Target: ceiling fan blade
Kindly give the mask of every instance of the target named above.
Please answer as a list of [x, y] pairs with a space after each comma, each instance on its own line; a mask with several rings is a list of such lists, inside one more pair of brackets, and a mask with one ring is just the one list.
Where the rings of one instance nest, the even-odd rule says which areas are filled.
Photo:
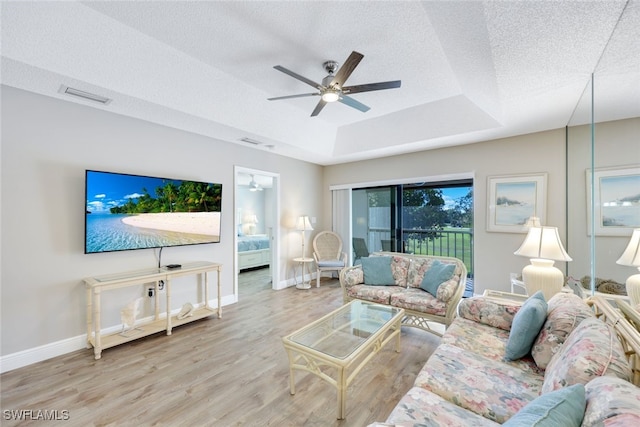
[[318, 96], [321, 94], [319, 93], [309, 93], [305, 94], [301, 94], [284, 96], [268, 98], [266, 99], [270, 100], [278, 100], [295, 98], [313, 96]]
[[320, 100], [318, 104], [317, 104], [315, 108], [311, 114], [311, 117], [317, 116], [327, 103], [327, 102], [321, 99]]
[[400, 80], [394, 80], [396, 81], [391, 81], [350, 86], [342, 88], [342, 92], [346, 94], [350, 94], [371, 91], [382, 90], [387, 89], [398, 88], [402, 85]]
[[323, 88], [323, 86], [305, 77], [298, 74], [279, 65], [275, 65], [274, 68], [288, 75], [309, 85], [319, 90]]
[[342, 66], [338, 70], [330, 85], [330, 86], [337, 85], [341, 87], [343, 86], [345, 82], [352, 73], [364, 56], [356, 51], [353, 51]]
[[370, 110], [370, 107], [367, 106], [356, 100], [355, 99], [345, 95], [342, 95], [339, 100], [339, 102], [340, 102], [351, 107], [359, 110], [363, 112]]

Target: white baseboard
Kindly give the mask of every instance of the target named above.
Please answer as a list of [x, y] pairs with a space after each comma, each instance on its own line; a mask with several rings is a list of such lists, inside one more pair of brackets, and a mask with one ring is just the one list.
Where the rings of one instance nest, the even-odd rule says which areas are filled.
[[312, 272], [309, 274], [305, 274], [303, 279], [302, 275], [291, 278], [278, 282], [278, 286], [277, 286], [276, 290], [280, 290], [295, 286], [299, 283], [306, 282], [311, 282], [309, 283], [315, 282], [316, 272]]
[[[87, 338], [86, 333], [78, 336], [65, 339], [33, 348], [6, 355], [0, 357], [0, 373], [3, 373], [20, 368], [52, 358], [87, 348]], [[237, 302], [233, 295], [222, 297], [222, 306], [230, 305]], [[102, 330], [102, 333], [109, 333], [118, 331], [121, 327], [119, 324]], [[210, 305], [217, 308], [217, 300], [211, 300]], [[87, 350], [87, 357], [93, 357], [93, 351]], [[177, 308], [171, 312], [175, 314], [179, 312], [181, 308]]]
[[33, 348], [10, 354], [0, 358], [0, 373], [4, 373], [16, 369], [45, 360], [72, 352], [86, 347], [86, 334], [82, 335]]

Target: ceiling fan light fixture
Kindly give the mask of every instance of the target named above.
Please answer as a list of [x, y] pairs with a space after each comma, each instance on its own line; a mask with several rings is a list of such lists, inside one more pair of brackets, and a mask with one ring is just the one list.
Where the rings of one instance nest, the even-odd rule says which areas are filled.
[[338, 101], [339, 97], [339, 93], [337, 90], [331, 89], [327, 89], [327, 90], [323, 92], [321, 97], [323, 101], [328, 102], [333, 102]]
[[261, 186], [255, 181], [254, 175], [249, 175], [251, 176], [251, 180], [249, 184], [249, 191], [253, 192], [257, 191], [261, 191], [263, 190]]

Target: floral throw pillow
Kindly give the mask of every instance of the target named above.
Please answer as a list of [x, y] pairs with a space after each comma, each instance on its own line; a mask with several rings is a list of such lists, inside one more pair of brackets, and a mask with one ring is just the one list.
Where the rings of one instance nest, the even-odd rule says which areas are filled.
[[546, 320], [541, 330], [532, 347], [531, 352], [533, 358], [539, 368], [546, 369], [546, 368], [554, 354], [558, 352], [570, 333], [585, 319], [595, 317], [594, 313], [584, 301], [575, 294], [560, 292], [552, 297], [548, 303], [548, 311]]

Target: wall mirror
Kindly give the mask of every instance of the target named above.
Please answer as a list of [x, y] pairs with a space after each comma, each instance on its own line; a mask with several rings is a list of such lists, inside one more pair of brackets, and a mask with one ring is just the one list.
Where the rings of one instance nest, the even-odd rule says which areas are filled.
[[[589, 275], [591, 291], [595, 290], [595, 278], [608, 279], [623, 283], [636, 269], [615, 264], [629, 241], [633, 227], [640, 221], [640, 213], [635, 211], [623, 213], [621, 209], [605, 211], [603, 207], [607, 199], [618, 198], [615, 194], [634, 191], [622, 183], [616, 184], [615, 176], [627, 175], [640, 165], [640, 45], [637, 41], [637, 30], [640, 26], [640, 2], [629, 2], [621, 5], [620, 17], [606, 46], [594, 46], [594, 52], [601, 52], [594, 71], [568, 123], [566, 143], [567, 163], [567, 247], [574, 261], [568, 264], [567, 275], [579, 280]], [[636, 203], [635, 209], [640, 209]]]

